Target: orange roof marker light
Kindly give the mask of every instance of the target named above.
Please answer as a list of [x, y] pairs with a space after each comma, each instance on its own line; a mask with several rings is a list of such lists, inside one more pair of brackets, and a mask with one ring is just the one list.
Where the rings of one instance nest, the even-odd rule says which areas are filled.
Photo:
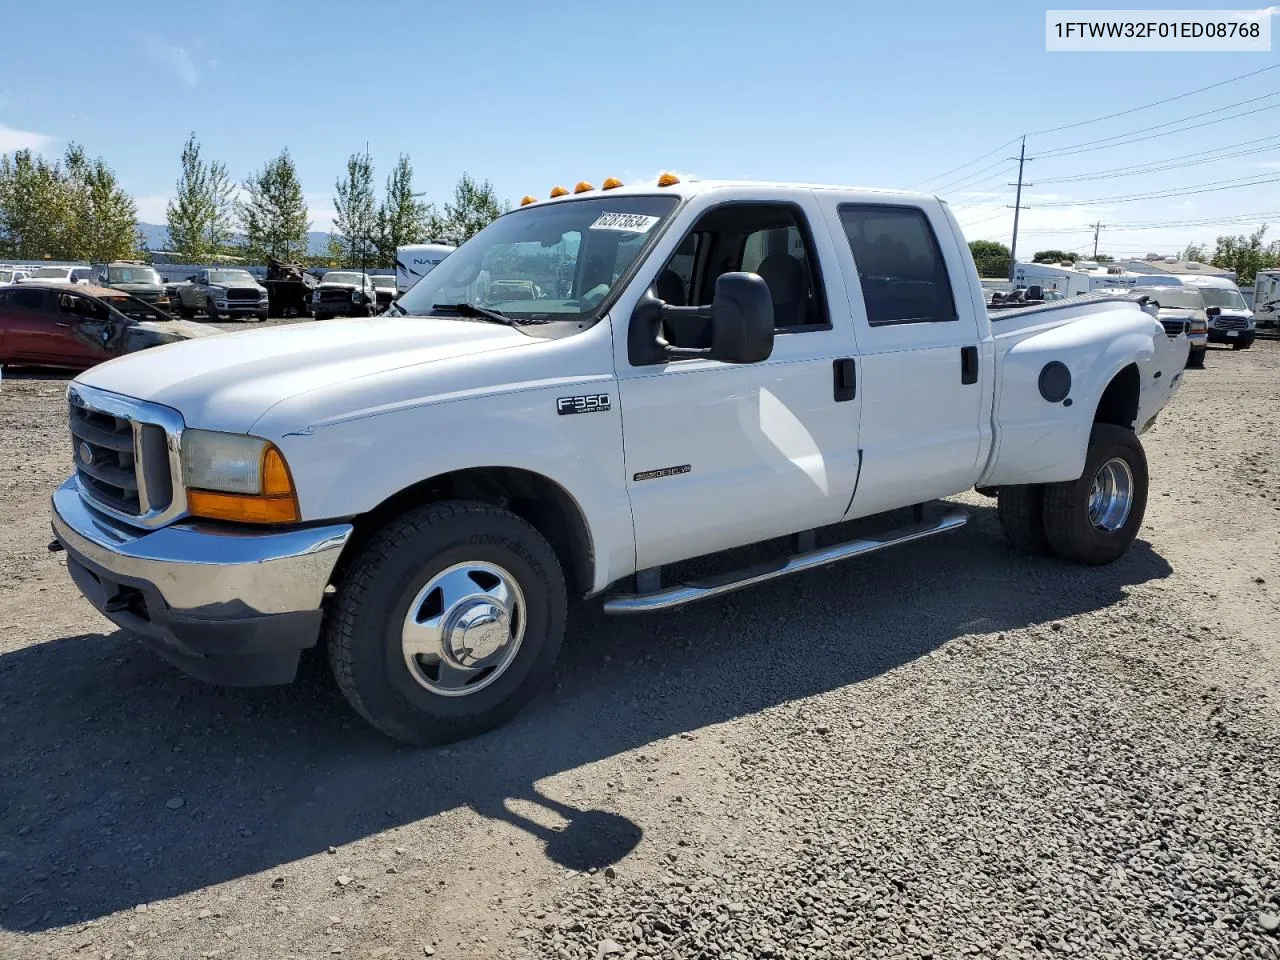
[[591, 191], [595, 189], [593, 185], [584, 180], [585, 181], [580, 181], [576, 184], [573, 192], [577, 194]]
[[531, 195], [526, 195], [520, 200], [520, 205], [523, 206], [531, 204], [537, 202], [537, 198]]
[[556, 198], [566, 195], [570, 192], [565, 187], [557, 185], [552, 188], [550, 192], [550, 198]]
[[657, 184], [660, 188], [674, 185], [680, 183], [680, 179], [676, 175], [669, 172], [664, 172], [658, 177]]
[[623, 182], [619, 179], [614, 177], [608, 177], [603, 181], [602, 188], [604, 190], [608, 190], [617, 188], [623, 186]]

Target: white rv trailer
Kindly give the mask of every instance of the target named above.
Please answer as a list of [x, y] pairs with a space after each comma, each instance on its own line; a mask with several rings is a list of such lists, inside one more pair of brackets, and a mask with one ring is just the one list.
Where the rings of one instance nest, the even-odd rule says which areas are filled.
[[397, 293], [403, 294], [436, 266], [456, 248], [451, 245], [440, 242], [401, 246], [396, 249], [395, 262]]

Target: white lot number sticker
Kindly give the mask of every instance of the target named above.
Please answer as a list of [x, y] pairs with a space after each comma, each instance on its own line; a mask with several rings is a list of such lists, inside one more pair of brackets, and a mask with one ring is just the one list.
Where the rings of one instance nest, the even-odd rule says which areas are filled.
[[646, 215], [623, 213], [602, 213], [588, 229], [597, 230], [613, 230], [634, 233], [646, 233], [659, 221], [659, 217]]

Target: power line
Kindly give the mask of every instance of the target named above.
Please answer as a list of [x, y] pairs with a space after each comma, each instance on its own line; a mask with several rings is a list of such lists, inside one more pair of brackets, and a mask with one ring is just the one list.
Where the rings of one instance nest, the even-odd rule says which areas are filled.
[[[1197, 129], [1266, 111], [1280, 108], [1280, 104], [1274, 104], [1179, 128], [1145, 136], [1136, 136], [1131, 139], [1121, 140], [1117, 138], [1170, 125], [1163, 124], [1115, 137], [1101, 139], [1045, 152], [1038, 156], [1043, 158], [1068, 156], [1136, 143]], [[1169, 123], [1180, 123], [1206, 115], [1202, 113], [1183, 118]], [[1248, 102], [1280, 95], [1280, 92], [1274, 92]], [[1232, 103], [1231, 107], [1241, 105]]]
[[966, 163], [962, 164], [943, 173], [917, 182], [906, 189], [913, 190], [924, 184], [932, 181], [941, 179], [983, 160], [1017, 142], [1018, 137], [1015, 137], [994, 149]]
[[1028, 132], [1027, 136], [1036, 136], [1100, 122], [1129, 114], [1152, 107], [1161, 105], [1185, 98], [1241, 80], [1280, 68], [1279, 63], [1214, 83], [1185, 93], [1096, 118]]
[[996, 176], [1002, 178], [1012, 172], [1012, 167], [1008, 166], [1009, 158], [1003, 158], [997, 162], [972, 173], [937, 187], [931, 188], [929, 192], [936, 195], [964, 188], [970, 185], [971, 181], [976, 181], [985, 173], [996, 167], [1006, 167]]
[[[1139, 194], [1068, 201], [1055, 201], [1040, 203], [1039, 207], [1062, 207], [1134, 202], [1142, 200], [1157, 199], [1233, 189], [1276, 182], [1280, 182], [1280, 176], [1272, 176], [1265, 179], [1256, 179], [1257, 175], [1251, 178], [1238, 178], [1234, 180], [1216, 181], [1198, 185], [1199, 189], [1185, 188]], [[1245, 179], [1250, 179], [1248, 183], [1238, 182]]]
[[[1237, 158], [1280, 148], [1280, 136], [1275, 135], [1252, 140], [1156, 161], [1115, 168], [1109, 171], [1093, 171], [1089, 173], [1051, 178], [1038, 178], [1039, 184], [1066, 183], [1111, 179], [1183, 168], [1221, 160]], [[1248, 144], [1255, 144], [1263, 141], [1274, 141], [1245, 150], [1224, 153], [1220, 151]], [[1203, 158], [1182, 162], [1172, 162], [1194, 157]]]

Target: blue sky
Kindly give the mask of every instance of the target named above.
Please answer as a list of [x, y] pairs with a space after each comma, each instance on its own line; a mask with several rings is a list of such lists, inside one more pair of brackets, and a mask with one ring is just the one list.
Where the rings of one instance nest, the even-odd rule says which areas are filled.
[[[490, 181], [509, 200], [584, 179], [638, 179], [668, 168], [704, 177], [755, 178], [938, 189], [956, 207], [970, 237], [1009, 240], [1010, 146], [948, 177], [938, 177], [1020, 134], [1109, 114], [1280, 63], [1280, 53], [1046, 53], [1043, 4], [1009, 3], [729, 2], [725, 0], [664, 4], [586, 2], [338, 3], [232, 0], [185, 15], [175, 3], [127, 2], [110, 7], [70, 0], [59, 5], [57, 20], [78, 29], [31, 30], [0, 59], [0, 152], [28, 145], [56, 154], [69, 139], [106, 158], [138, 201], [142, 220], [161, 223], [184, 139], [194, 129], [210, 157], [224, 160], [239, 181], [286, 145], [299, 165], [315, 230], [328, 228], [334, 183], [350, 153], [369, 147], [380, 180], [400, 151], [411, 155], [418, 189], [442, 200], [462, 170]], [[1255, 98], [1263, 98], [1205, 120], [1254, 109], [1258, 112], [1196, 130], [1073, 155], [1046, 156], [1029, 164], [1020, 252], [1051, 245], [1092, 248], [1087, 223], [1163, 223], [1280, 211], [1280, 182], [1199, 194], [1185, 193], [1206, 182], [1280, 174], [1280, 68], [1124, 117], [1029, 138], [1028, 156], [1144, 128]], [[1103, 229], [1101, 250], [1122, 254], [1169, 250], [1250, 224]], [[1084, 182], [1040, 182], [1216, 150], [1252, 153], [1176, 169]], [[1075, 201], [1165, 190], [1184, 193], [1165, 199], [1069, 207]]]

